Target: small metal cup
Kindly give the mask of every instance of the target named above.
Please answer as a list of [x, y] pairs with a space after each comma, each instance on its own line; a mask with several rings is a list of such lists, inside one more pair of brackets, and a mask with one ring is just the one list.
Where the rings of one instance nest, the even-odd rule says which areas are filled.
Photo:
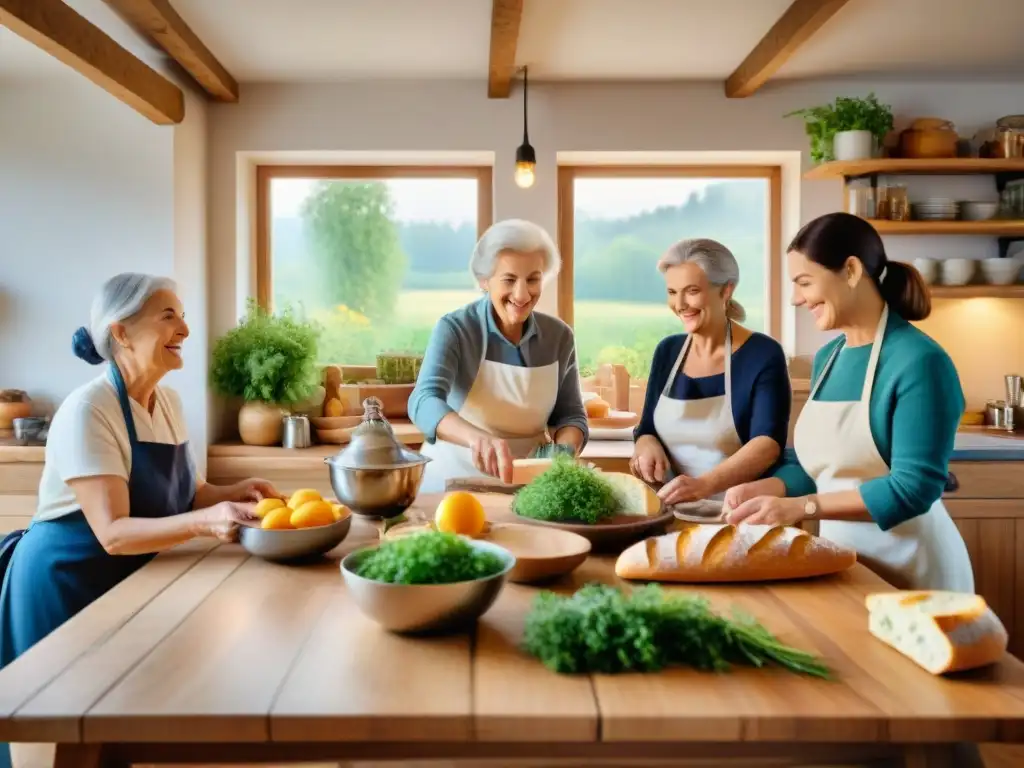
[[1019, 375], [1005, 375], [1006, 397], [1006, 405], [1012, 407], [1021, 406], [1022, 404], [1022, 377]]
[[284, 448], [291, 449], [302, 449], [311, 447], [310, 424], [308, 418], [302, 415], [288, 415], [283, 418], [283, 433], [282, 444]]

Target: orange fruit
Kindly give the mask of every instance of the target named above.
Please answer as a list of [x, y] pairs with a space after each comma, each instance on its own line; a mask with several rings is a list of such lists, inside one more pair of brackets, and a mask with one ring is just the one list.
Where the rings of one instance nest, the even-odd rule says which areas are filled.
[[478, 536], [483, 532], [486, 526], [486, 516], [482, 503], [472, 494], [465, 491], [459, 491], [447, 494], [437, 507], [434, 521], [436, 530], [473, 537]]
[[261, 526], [263, 529], [274, 530], [283, 530], [293, 528], [290, 519], [293, 513], [292, 509], [286, 506], [281, 506], [270, 510], [262, 519]]
[[259, 501], [254, 508], [254, 515], [259, 519], [264, 519], [268, 513], [274, 509], [286, 506], [284, 501], [282, 499], [274, 498], [266, 498]]
[[299, 489], [294, 492], [286, 504], [294, 510], [298, 510], [303, 504], [313, 501], [322, 501], [321, 495], [314, 489]]
[[337, 503], [331, 503], [331, 508], [335, 521], [341, 520], [347, 517], [351, 514], [351, 510], [343, 504]]
[[291, 526], [295, 528], [308, 528], [328, 525], [336, 521], [330, 504], [321, 500], [307, 502], [293, 511], [290, 517]]

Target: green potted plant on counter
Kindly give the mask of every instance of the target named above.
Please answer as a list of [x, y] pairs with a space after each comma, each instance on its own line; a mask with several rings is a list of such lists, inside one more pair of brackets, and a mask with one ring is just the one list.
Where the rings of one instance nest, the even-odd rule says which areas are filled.
[[267, 312], [250, 299], [246, 315], [237, 327], [220, 337], [213, 346], [210, 376], [212, 387], [218, 394], [244, 401], [239, 413], [239, 432], [243, 442], [252, 445], [278, 445], [282, 437], [282, 418], [291, 410], [305, 410], [305, 405], [316, 396], [320, 383], [320, 373], [317, 364], [319, 329], [315, 324], [299, 319], [289, 309], [277, 315]]
[[789, 112], [784, 117], [797, 116], [804, 118], [806, 135], [810, 138], [810, 155], [816, 164], [833, 160], [855, 160], [873, 158], [883, 145], [885, 137], [893, 129], [893, 115], [890, 107], [878, 101], [872, 92], [866, 98], [848, 97], [837, 97], [834, 103]]

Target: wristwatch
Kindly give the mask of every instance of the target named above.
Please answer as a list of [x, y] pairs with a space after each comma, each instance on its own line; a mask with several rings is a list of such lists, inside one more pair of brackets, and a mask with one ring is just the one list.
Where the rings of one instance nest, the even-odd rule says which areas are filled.
[[803, 509], [805, 517], [811, 517], [815, 516], [818, 510], [818, 503], [815, 495], [806, 496]]

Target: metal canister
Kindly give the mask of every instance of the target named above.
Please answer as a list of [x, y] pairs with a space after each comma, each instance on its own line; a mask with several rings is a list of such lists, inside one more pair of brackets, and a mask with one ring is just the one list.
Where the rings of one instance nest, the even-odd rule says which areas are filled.
[[309, 448], [311, 445], [310, 426], [309, 419], [303, 415], [288, 415], [283, 418], [283, 431], [282, 444], [284, 448], [293, 449], [298, 449]]

